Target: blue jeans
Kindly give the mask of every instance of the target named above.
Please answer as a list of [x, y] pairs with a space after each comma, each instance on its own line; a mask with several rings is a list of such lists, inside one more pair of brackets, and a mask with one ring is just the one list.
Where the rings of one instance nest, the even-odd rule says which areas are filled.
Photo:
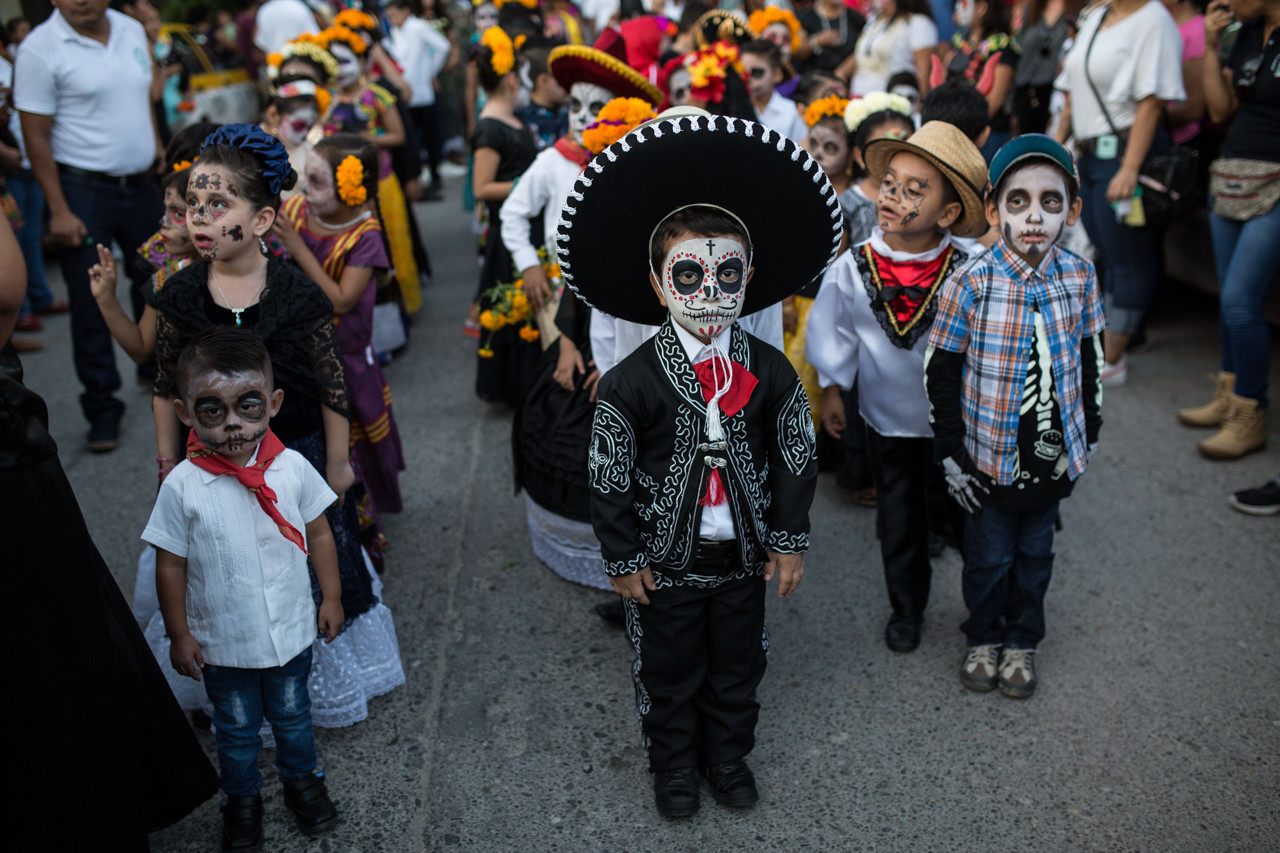
[[[118, 417], [125, 407], [114, 395], [122, 384], [116, 367], [112, 337], [90, 290], [88, 270], [98, 262], [96, 244], [119, 244], [125, 258], [124, 271], [135, 268], [136, 249], [156, 232], [163, 209], [158, 184], [150, 181], [135, 187], [124, 187], [93, 177], [63, 173], [60, 177], [65, 198], [71, 210], [85, 225], [94, 244], [76, 247], [60, 247], [59, 258], [70, 302], [73, 355], [77, 376], [84, 390], [80, 398], [82, 412], [91, 423], [100, 416], [110, 414]], [[134, 276], [135, 294], [140, 283], [146, 280], [141, 269]], [[135, 318], [141, 314], [142, 305], [134, 304]]]
[[1138, 331], [1154, 300], [1159, 277], [1158, 256], [1158, 231], [1148, 226], [1135, 228], [1116, 221], [1115, 213], [1106, 197], [1108, 185], [1120, 168], [1121, 159], [1102, 160], [1090, 155], [1082, 155], [1078, 162], [1081, 183], [1082, 219], [1087, 233], [1097, 250], [1096, 264], [1106, 305], [1108, 330], [1117, 334], [1133, 334]]
[[1236, 374], [1235, 393], [1243, 397], [1258, 400], [1259, 407], [1266, 407], [1271, 335], [1263, 313], [1270, 290], [1280, 278], [1280, 203], [1267, 214], [1245, 222], [1224, 218], [1211, 213], [1210, 222], [1220, 293], [1221, 370]]
[[1010, 512], [988, 506], [966, 517], [963, 545], [964, 563], [962, 578], [963, 596], [970, 616], [961, 626], [969, 646], [1003, 644], [1006, 648], [1034, 649], [1045, 635], [1044, 598], [1052, 573], [1054, 528], [1058, 505], [1056, 501], [1047, 506], [1028, 511]]
[[5, 179], [24, 220], [24, 226], [15, 233], [27, 268], [27, 285], [20, 316], [24, 316], [49, 307], [55, 300], [46, 278], [41, 242], [45, 204], [44, 195], [30, 169], [22, 169]]
[[261, 793], [263, 783], [256, 763], [262, 744], [259, 733], [264, 717], [271, 725], [276, 742], [276, 761], [281, 781], [305, 777], [315, 771], [317, 760], [307, 683], [313, 650], [309, 647], [283, 666], [263, 669], [244, 669], [206, 664], [203, 671], [206, 692], [214, 708], [212, 719], [215, 726], [221, 785], [229, 796], [251, 796]]

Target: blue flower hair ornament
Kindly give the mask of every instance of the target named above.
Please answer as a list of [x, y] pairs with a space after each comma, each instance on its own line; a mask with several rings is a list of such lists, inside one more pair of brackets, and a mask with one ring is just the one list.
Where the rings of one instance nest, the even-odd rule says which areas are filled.
[[289, 163], [287, 151], [279, 139], [265, 132], [256, 125], [239, 123], [225, 125], [209, 135], [201, 146], [201, 154], [210, 147], [226, 145], [248, 152], [262, 163], [262, 175], [272, 196], [279, 195], [287, 177], [293, 170]]

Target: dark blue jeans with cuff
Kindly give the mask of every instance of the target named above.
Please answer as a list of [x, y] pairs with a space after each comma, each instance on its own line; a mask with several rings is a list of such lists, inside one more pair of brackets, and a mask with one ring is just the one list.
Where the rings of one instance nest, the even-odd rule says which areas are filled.
[[1058, 508], [1057, 501], [1031, 511], [1011, 512], [988, 506], [966, 517], [963, 551], [962, 591], [970, 616], [961, 626], [970, 647], [993, 644], [1015, 649], [1035, 649], [1045, 635], [1044, 598], [1052, 575], [1054, 527]]

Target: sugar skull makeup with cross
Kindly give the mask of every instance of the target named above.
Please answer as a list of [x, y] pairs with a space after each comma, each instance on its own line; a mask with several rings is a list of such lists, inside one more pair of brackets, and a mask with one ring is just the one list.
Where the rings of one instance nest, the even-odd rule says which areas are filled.
[[[705, 343], [728, 329], [742, 313], [747, 286], [754, 272], [751, 261], [750, 240], [744, 224], [728, 211], [711, 205], [691, 205], [672, 212], [655, 230], [651, 239], [651, 283], [660, 300], [667, 308], [674, 322]], [[736, 227], [728, 228], [700, 228], [686, 216], [681, 217], [682, 224], [669, 225], [673, 215], [686, 212], [705, 214]], [[662, 258], [660, 268], [654, 268], [653, 261]], [[740, 230], [740, 234], [727, 232]]]

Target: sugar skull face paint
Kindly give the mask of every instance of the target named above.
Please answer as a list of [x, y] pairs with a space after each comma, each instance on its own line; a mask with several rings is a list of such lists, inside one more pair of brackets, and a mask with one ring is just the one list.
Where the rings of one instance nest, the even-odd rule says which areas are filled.
[[672, 71], [668, 79], [669, 102], [673, 106], [682, 106], [689, 103], [691, 91], [691, 73], [685, 67], [678, 67]]
[[770, 41], [779, 47], [784, 61], [791, 61], [791, 31], [785, 23], [775, 21], [767, 26], [761, 35], [763, 39]]
[[847, 170], [851, 155], [847, 134], [832, 127], [825, 121], [820, 121], [810, 129], [809, 136], [804, 147], [821, 167], [829, 179], [835, 180]]
[[204, 260], [225, 259], [227, 252], [237, 255], [246, 243], [246, 236], [253, 234], [255, 212], [249, 202], [236, 191], [230, 171], [221, 166], [196, 164], [189, 182], [187, 194], [187, 230], [196, 249]]
[[1034, 163], [1018, 169], [1002, 182], [1001, 193], [998, 203], [998, 213], [1001, 233], [1007, 245], [1035, 267], [1061, 237], [1071, 213], [1070, 197], [1066, 179], [1060, 170], [1046, 163]]
[[337, 212], [342, 205], [336, 194], [334, 179], [334, 169], [322, 155], [312, 151], [307, 156], [302, 192], [314, 214], [320, 216], [331, 216]]
[[278, 131], [279, 137], [288, 150], [295, 148], [303, 143], [311, 129], [319, 119], [318, 111], [313, 106], [304, 106], [282, 117]]
[[595, 121], [598, 114], [615, 95], [609, 90], [588, 82], [573, 83], [569, 91], [569, 130], [574, 141], [581, 144], [583, 131]]
[[210, 449], [243, 466], [251, 457], [267, 431], [269, 418], [277, 414], [283, 395], [282, 391], [274, 390], [261, 370], [253, 370], [229, 374], [206, 368], [196, 373], [188, 380], [184, 396], [177, 401], [176, 411], [183, 422], [194, 429], [198, 438]]
[[165, 212], [160, 222], [160, 235], [164, 241], [166, 250], [173, 254], [187, 254], [194, 250], [187, 230], [187, 206], [175, 188], [171, 186], [165, 189], [164, 200]]
[[338, 64], [338, 73], [335, 79], [335, 85], [340, 89], [348, 87], [358, 81], [363, 69], [361, 61], [349, 47], [343, 44], [336, 42], [330, 45], [330, 51]]
[[753, 272], [749, 253], [737, 237], [689, 236], [670, 247], [660, 274], [662, 292], [668, 309], [674, 321], [691, 333], [704, 340], [714, 337], [729, 327], [742, 313], [746, 286]]

